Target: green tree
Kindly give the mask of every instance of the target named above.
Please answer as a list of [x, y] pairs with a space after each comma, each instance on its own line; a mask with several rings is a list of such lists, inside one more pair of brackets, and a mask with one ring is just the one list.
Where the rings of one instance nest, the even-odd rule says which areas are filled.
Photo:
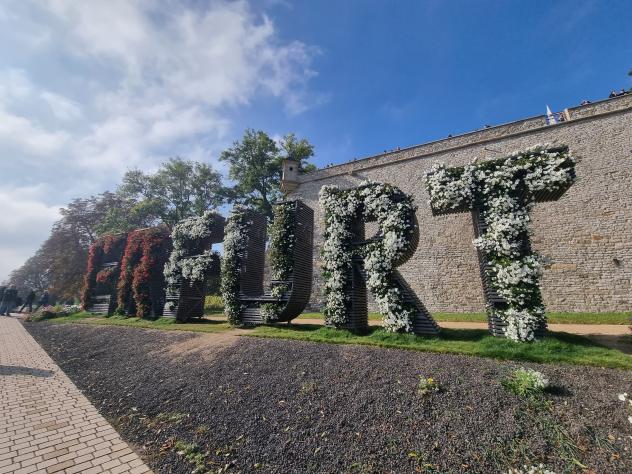
[[11, 273], [9, 280], [22, 292], [32, 289], [40, 292], [47, 288], [54, 295], [63, 299], [71, 299], [79, 295], [86, 266], [89, 247], [99, 234], [103, 219], [112, 209], [120, 205], [120, 200], [115, 194], [107, 192], [100, 195], [73, 200], [64, 208], [60, 209], [61, 219], [54, 224], [50, 234], [33, 256], [26, 261], [22, 266]]
[[316, 168], [312, 165], [304, 162], [314, 154], [314, 148], [305, 138], [298, 140], [294, 134], [287, 134], [278, 144], [264, 132], [247, 129], [240, 141], [234, 141], [233, 146], [221, 153], [220, 160], [229, 162], [229, 178], [236, 184], [227, 191], [227, 197], [230, 202], [237, 202], [253, 206], [272, 219], [272, 204], [281, 197], [280, 186], [283, 159], [294, 159], [298, 164], [299, 170], [305, 172]]
[[116, 193], [125, 203], [120, 212], [111, 212], [107, 219], [111, 227], [116, 226], [121, 230], [127, 230], [140, 226], [137, 224], [152, 225], [162, 222], [171, 227], [184, 218], [202, 214], [209, 209], [214, 209], [223, 202], [224, 194], [220, 174], [214, 171], [209, 165], [176, 157], [162, 164], [159, 170], [153, 174], [147, 174], [137, 169], [128, 171], [124, 176], [121, 184]]

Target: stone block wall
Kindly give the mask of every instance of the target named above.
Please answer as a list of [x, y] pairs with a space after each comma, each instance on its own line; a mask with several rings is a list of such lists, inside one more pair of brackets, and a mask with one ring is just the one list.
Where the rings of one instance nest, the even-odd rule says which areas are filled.
[[337, 185], [343, 188], [353, 187], [366, 179], [394, 184], [415, 197], [421, 239], [414, 256], [398, 269], [431, 312], [484, 312], [484, 301], [476, 251], [472, 243], [474, 236], [471, 214], [433, 216], [428, 203], [429, 197], [424, 185], [424, 175], [437, 161], [453, 166], [465, 165], [474, 159], [498, 158], [539, 143], [566, 144], [579, 160], [576, 167], [578, 180], [559, 201], [536, 204], [532, 216], [532, 247], [548, 261], [542, 281], [544, 300], [548, 310], [578, 312], [632, 311], [632, 94], [570, 109], [571, 121], [547, 127], [544, 117], [531, 118], [316, 171], [301, 177], [301, 184], [290, 196], [300, 198], [315, 211], [314, 279], [311, 305], [318, 308], [323, 300], [320, 254], [325, 216], [318, 203], [318, 192], [323, 185]]

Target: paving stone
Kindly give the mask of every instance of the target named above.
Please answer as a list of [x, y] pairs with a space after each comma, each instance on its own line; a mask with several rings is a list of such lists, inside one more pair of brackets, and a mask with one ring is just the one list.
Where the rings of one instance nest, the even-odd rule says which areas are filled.
[[135, 468], [140, 472], [151, 472], [141, 459], [129, 447], [107, 421], [99, 413], [15, 318], [0, 316], [0, 365], [3, 369], [0, 377], [0, 473], [20, 474], [65, 472], [70, 473], [99, 473], [111, 469], [121, 473]]

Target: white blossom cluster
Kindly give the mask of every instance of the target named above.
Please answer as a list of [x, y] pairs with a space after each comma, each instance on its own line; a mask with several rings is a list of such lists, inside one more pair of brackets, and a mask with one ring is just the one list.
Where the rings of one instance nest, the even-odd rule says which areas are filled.
[[[350, 295], [348, 291], [349, 278], [354, 252], [352, 247], [353, 231], [352, 226], [355, 219], [378, 222], [380, 238], [372, 241], [358, 249], [364, 260], [364, 268], [367, 275], [367, 287], [374, 296], [377, 306], [384, 319], [384, 327], [391, 331], [411, 331], [414, 309], [405, 305], [400, 290], [392, 284], [393, 271], [408, 248], [414, 231], [414, 207], [410, 199], [395, 187], [385, 184], [369, 182], [362, 182], [359, 187], [344, 191], [332, 186], [324, 186], [320, 193], [320, 203], [324, 207], [326, 219], [325, 241], [322, 253], [326, 295], [325, 316], [328, 324], [341, 325], [347, 322]], [[397, 194], [400, 199], [393, 199]]]
[[233, 208], [226, 222], [224, 237], [224, 254], [221, 263], [221, 289], [224, 306], [224, 311], [229, 322], [235, 325], [240, 324], [243, 307], [239, 299], [241, 262], [246, 253], [248, 242], [247, 230], [251, 224], [247, 217], [247, 209], [236, 204]]
[[504, 311], [495, 310], [496, 315], [508, 323], [504, 333], [508, 338], [519, 341], [532, 341], [535, 337], [535, 331], [546, 317], [539, 292], [539, 281], [542, 271], [542, 266], [537, 256], [528, 250], [530, 212], [538, 193], [558, 191], [572, 184], [575, 178], [574, 168], [575, 160], [565, 148], [552, 149], [549, 145], [537, 145], [524, 151], [512, 153], [508, 158], [478, 163], [459, 168], [445, 168], [443, 164], [435, 165], [426, 175], [426, 186], [430, 195], [430, 204], [436, 212], [477, 207], [487, 225], [485, 232], [474, 241], [475, 246], [484, 252], [490, 263], [489, 275], [492, 286], [508, 302], [508, 309]]
[[173, 248], [169, 259], [164, 268], [164, 273], [167, 284], [172, 288], [176, 287], [181, 277], [193, 282], [203, 280], [214, 263], [218, 261], [219, 254], [209, 249], [204, 251], [200, 254], [191, 255], [191, 252], [199, 251], [199, 243], [210, 236], [220, 216], [216, 212], [206, 211], [203, 215], [184, 219], [174, 226], [171, 236], [173, 244]]
[[291, 286], [286, 282], [291, 278], [294, 267], [295, 232], [296, 220], [296, 202], [283, 202], [275, 205], [273, 222], [269, 225], [270, 245], [269, 249], [271, 277], [278, 282], [271, 286], [270, 295], [280, 301], [261, 304], [260, 310], [263, 321], [267, 323], [276, 321], [286, 305], [282, 300]]

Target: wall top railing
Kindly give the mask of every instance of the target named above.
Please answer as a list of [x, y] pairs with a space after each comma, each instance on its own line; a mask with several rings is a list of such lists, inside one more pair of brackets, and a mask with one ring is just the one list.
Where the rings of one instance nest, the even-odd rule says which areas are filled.
[[[482, 144], [513, 136], [541, 130], [551, 127], [567, 126], [577, 122], [632, 109], [632, 93], [623, 95], [569, 108], [555, 114], [558, 123], [549, 126], [546, 115], [534, 116], [511, 122], [506, 123], [408, 147], [398, 149], [324, 168], [299, 176], [299, 184], [322, 180], [337, 176], [343, 175], [392, 164], [397, 162], [429, 156], [436, 154]], [[561, 122], [558, 117], [565, 117]]]

